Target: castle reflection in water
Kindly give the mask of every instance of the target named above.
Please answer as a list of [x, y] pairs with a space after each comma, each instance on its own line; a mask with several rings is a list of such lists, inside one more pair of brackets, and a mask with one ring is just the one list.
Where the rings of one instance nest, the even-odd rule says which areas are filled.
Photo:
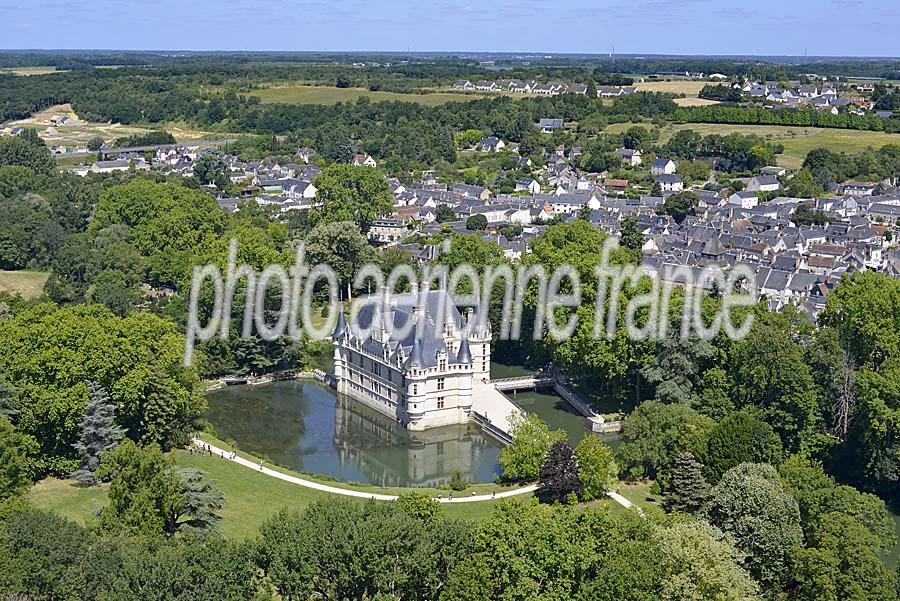
[[[460, 470], [467, 479], [474, 479], [484, 470], [485, 462], [494, 463], [497, 453], [497, 444], [473, 424], [449, 425], [416, 432], [409, 430], [393, 419], [345, 395], [338, 395], [335, 404], [335, 420], [334, 447], [338, 452], [341, 464], [352, 463], [367, 476], [369, 482], [383, 486], [404, 486], [435, 487], [448, 483], [453, 470]], [[376, 447], [401, 450], [390, 460], [385, 460], [384, 454], [371, 452]]]
[[274, 463], [297, 471], [327, 475], [342, 481], [357, 481], [382, 486], [407, 486], [432, 487], [448, 483], [455, 470], [461, 470], [468, 481], [479, 482], [491, 481], [498, 469], [497, 460], [500, 444], [486, 435], [474, 424], [449, 425], [421, 431], [410, 431], [395, 420], [317, 382], [305, 380], [293, 380], [255, 386], [234, 386], [209, 394], [206, 415], [220, 439], [236, 441], [239, 448], [266, 458]]

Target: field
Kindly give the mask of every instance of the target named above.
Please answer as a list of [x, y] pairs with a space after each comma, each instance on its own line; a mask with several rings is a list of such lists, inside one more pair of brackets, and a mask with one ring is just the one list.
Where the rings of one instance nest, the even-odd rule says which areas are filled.
[[[149, 132], [149, 128], [113, 123], [103, 123], [81, 121], [69, 104], [63, 104], [50, 107], [25, 119], [4, 124], [7, 127], [27, 127], [35, 129], [48, 146], [58, 145], [67, 147], [67, 151], [71, 152], [77, 147], [85, 147], [91, 139], [98, 136], [108, 143], [118, 138]], [[172, 124], [165, 128], [179, 141], [220, 138], [222, 134], [212, 134], [191, 129], [181, 124]], [[67, 116], [77, 119], [81, 122], [77, 125], [52, 125], [50, 119], [55, 116]]]
[[33, 298], [41, 295], [43, 291], [43, 287], [50, 274], [49, 272], [29, 271], [0, 271], [0, 293], [19, 294], [24, 298]]
[[664, 92], [675, 94], [683, 94], [686, 96], [697, 96], [702, 89], [708, 82], [688, 80], [674, 80], [672, 81], [653, 81], [637, 83], [634, 85], [638, 91]]
[[390, 92], [372, 91], [362, 88], [342, 88], [322, 86], [289, 85], [273, 87], [252, 92], [251, 95], [260, 97], [263, 103], [312, 104], [332, 105], [338, 102], [354, 101], [363, 96], [369, 97], [372, 102], [385, 101], [395, 101], [414, 102], [429, 106], [434, 106], [453, 101], [463, 101], [478, 98], [478, 95], [466, 95], [449, 92], [437, 92], [425, 94], [407, 94]]
[[0, 72], [10, 72], [20, 76], [41, 75], [60, 72], [53, 66], [36, 66], [32, 67], [1, 68], [0, 67]]
[[[900, 144], [900, 134], [843, 129], [758, 125], [738, 125], [691, 123], [689, 124], [669, 124], [661, 129], [660, 144], [665, 144], [674, 133], [683, 129], [691, 129], [703, 135], [716, 134], [726, 135], [732, 133], [755, 134], [763, 137], [770, 141], [784, 146], [784, 153], [778, 156], [778, 165], [795, 169], [800, 167], [807, 153], [812, 149], [822, 147], [838, 152], [858, 152], [868, 147], [880, 147], [886, 144]], [[611, 125], [605, 130], [609, 133], [621, 133], [633, 125], [629, 123]]]
[[687, 107], [692, 106], [704, 106], [716, 104], [719, 104], [719, 101], [693, 97], [686, 97], [684, 98], [678, 98], [674, 99], [675, 104], [679, 106], [683, 106]]

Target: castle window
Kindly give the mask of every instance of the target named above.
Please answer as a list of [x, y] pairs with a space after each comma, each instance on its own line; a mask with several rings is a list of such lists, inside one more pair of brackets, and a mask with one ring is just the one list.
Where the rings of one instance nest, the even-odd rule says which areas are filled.
[[441, 377], [437, 379], [437, 390], [440, 391], [444, 390], [445, 386], [445, 378]]
[[437, 408], [439, 409], [443, 409], [444, 407], [444, 397], [438, 397], [437, 402]]
[[443, 371], [444, 370], [446, 370], [447, 366], [446, 356], [441, 356], [441, 357], [439, 361], [439, 369]]

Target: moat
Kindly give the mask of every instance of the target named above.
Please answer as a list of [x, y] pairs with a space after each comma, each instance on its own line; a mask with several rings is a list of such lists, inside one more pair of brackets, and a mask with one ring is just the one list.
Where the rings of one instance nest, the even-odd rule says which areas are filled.
[[[256, 386], [234, 386], [209, 394], [207, 416], [220, 439], [234, 440], [241, 449], [267, 458], [274, 463], [294, 470], [330, 476], [340, 481], [353, 481], [385, 486], [435, 486], [447, 482], [455, 469], [461, 470], [469, 482], [490, 482], [499, 471], [497, 459], [501, 444], [481, 431], [475, 424], [435, 428], [422, 432], [411, 432], [391, 419], [315, 381], [291, 380]], [[528, 391], [509, 396], [526, 411], [537, 413], [552, 428], [563, 428], [574, 446], [587, 432], [583, 418], [577, 414], [558, 396], [540, 391]], [[499, 378], [525, 374], [526, 369], [495, 364], [492, 377]], [[606, 441], [614, 447], [617, 435], [606, 435]]]

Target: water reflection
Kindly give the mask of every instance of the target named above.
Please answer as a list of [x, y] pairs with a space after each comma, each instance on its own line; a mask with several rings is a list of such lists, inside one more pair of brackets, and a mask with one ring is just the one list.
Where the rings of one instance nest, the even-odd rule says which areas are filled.
[[[490, 482], [499, 470], [496, 460], [501, 444], [485, 435], [476, 424], [447, 426], [419, 432], [410, 432], [390, 418], [317, 382], [298, 379], [262, 385], [231, 387], [209, 394], [207, 416], [219, 438], [235, 440], [241, 449], [267, 458], [277, 464], [297, 471], [328, 475], [345, 482], [353, 481], [385, 486], [433, 487], [448, 482], [454, 470], [461, 470], [469, 482]], [[537, 413], [551, 428], [565, 430], [574, 446], [587, 434], [584, 418], [577, 414], [559, 397], [546, 391], [523, 391], [510, 396], [525, 411]], [[618, 443], [618, 434], [604, 434], [603, 441], [615, 448]], [[508, 377], [509, 370], [497, 377]]]
[[275, 463], [295, 470], [330, 475], [342, 481], [358, 481], [384, 486], [435, 486], [448, 482], [454, 470], [460, 469], [468, 480], [478, 482], [491, 481], [497, 470], [499, 443], [484, 435], [476, 425], [449, 426], [411, 433], [393, 420], [316, 382], [306, 381], [282, 381], [255, 387], [245, 386], [227, 388], [209, 395], [207, 416], [220, 438], [236, 440], [241, 449], [267, 457]]

